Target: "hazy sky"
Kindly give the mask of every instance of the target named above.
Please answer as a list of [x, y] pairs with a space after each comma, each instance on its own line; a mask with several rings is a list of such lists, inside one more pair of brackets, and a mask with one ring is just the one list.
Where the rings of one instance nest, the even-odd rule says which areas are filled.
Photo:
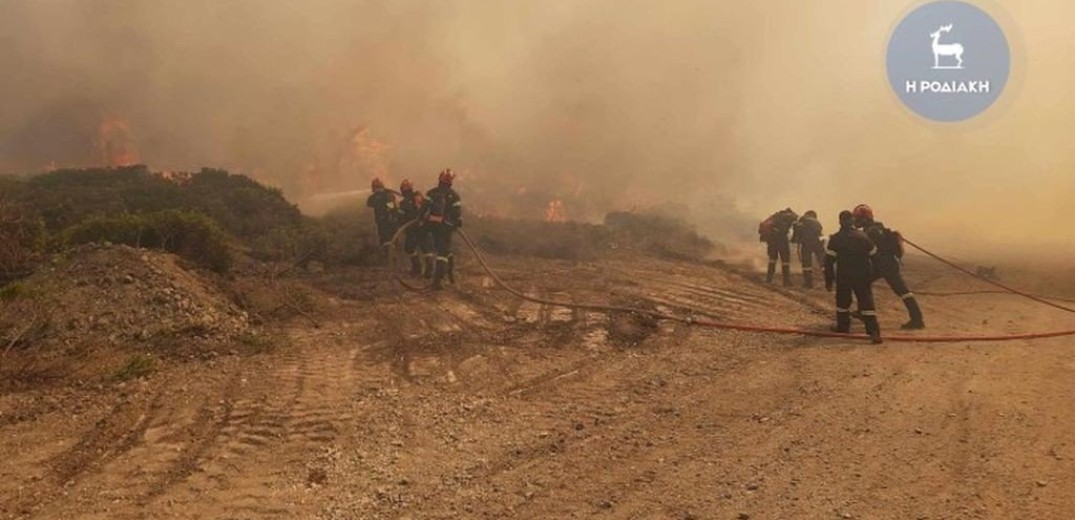
[[819, 209], [831, 225], [834, 212], [859, 202], [871, 202], [882, 219], [909, 234], [958, 249], [999, 244], [1013, 248], [1073, 242], [1068, 220], [1075, 198], [1075, 154], [1070, 143], [1075, 104], [1070, 95], [1075, 68], [1075, 30], [1070, 22], [1075, 4], [1061, 0], [978, 1], [1001, 21], [1014, 45], [1014, 77], [1001, 102], [979, 119], [959, 125], [928, 124], [903, 109], [885, 79], [884, 52], [890, 31], [913, 4], [905, 1], [695, 0], [648, 2], [621, 0], [266, 1], [220, 0], [5, 0], [0, 3], [0, 66], [6, 73], [0, 94], [0, 172], [100, 163], [98, 128], [105, 118], [124, 120], [140, 159], [155, 169], [189, 169], [212, 165], [252, 173], [282, 185], [295, 196], [365, 187], [372, 174], [425, 181], [446, 165], [461, 171], [463, 193], [527, 189], [564, 199], [568, 213], [590, 218], [606, 210], [656, 207], [686, 208], [701, 228], [726, 234], [736, 213], [760, 218], [778, 208]]

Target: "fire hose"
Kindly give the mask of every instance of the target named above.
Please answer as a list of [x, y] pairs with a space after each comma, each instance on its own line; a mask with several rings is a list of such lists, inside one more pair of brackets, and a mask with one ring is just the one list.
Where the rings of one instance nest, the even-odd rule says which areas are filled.
[[[518, 298], [538, 304], [605, 313], [625, 313], [648, 317], [655, 320], [668, 321], [694, 326], [721, 330], [825, 338], [869, 340], [869, 335], [832, 332], [798, 328], [764, 326], [713, 320], [691, 316], [681, 316], [650, 309], [602, 304], [566, 302], [526, 294], [505, 282], [489, 265], [477, 246], [463, 230], [456, 228], [457, 232], [474, 255], [483, 269], [498, 286]], [[885, 336], [885, 341], [913, 343], [950, 343], [1006, 341], [1040, 339], [1075, 336], [1075, 329], [1046, 332], [998, 335], [955, 335], [947, 336], [903, 335]], [[976, 274], [958, 267], [908, 241], [909, 245], [969, 275], [979, 277]], [[415, 286], [407, 282], [393, 269], [396, 279], [406, 288], [417, 291], [429, 290], [430, 286]], [[1010, 288], [1010, 291], [1070, 312], [1075, 311]], [[392, 241], [393, 246], [402, 233], [417, 222], [413, 220], [400, 227]]]
[[904, 242], [917, 250], [938, 261], [956, 270], [1013, 294], [1015, 294], [1039, 303], [1070, 313], [1075, 313], [1075, 309], [1061, 305], [1042, 297], [1019, 290], [980, 275], [960, 266], [925, 249], [911, 241], [904, 238]]

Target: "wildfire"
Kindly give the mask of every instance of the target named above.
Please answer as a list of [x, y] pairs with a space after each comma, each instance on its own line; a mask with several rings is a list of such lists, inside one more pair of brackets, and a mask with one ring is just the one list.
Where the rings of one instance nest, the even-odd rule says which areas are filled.
[[545, 218], [546, 222], [554, 222], [559, 223], [566, 222], [567, 218], [564, 210], [564, 206], [561, 200], [557, 199], [549, 200], [545, 213]]
[[174, 171], [165, 171], [157, 174], [162, 178], [178, 185], [188, 185], [192, 180], [193, 176], [190, 172]]
[[140, 163], [140, 159], [132, 133], [130, 124], [124, 120], [116, 117], [106, 116], [99, 125], [95, 145], [98, 154], [101, 161], [108, 166], [116, 167], [123, 166], [129, 166]]
[[351, 176], [355, 172], [361, 172], [371, 179], [377, 177], [384, 179], [388, 177], [391, 145], [375, 138], [367, 127], [359, 127], [351, 133], [342, 151], [338, 166], [340, 172], [346, 178]]

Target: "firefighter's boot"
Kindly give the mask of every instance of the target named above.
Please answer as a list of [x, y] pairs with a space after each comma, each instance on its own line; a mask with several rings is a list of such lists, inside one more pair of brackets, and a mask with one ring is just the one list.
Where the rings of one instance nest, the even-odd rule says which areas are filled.
[[423, 258], [423, 271], [422, 276], [426, 279], [430, 279], [434, 276], [436, 263], [436, 259], [435, 255], [431, 254], [426, 254]]
[[455, 263], [454, 258], [454, 254], [450, 254], [448, 258], [446, 269], [446, 273], [447, 279], [450, 284], [455, 285], [454, 268]]
[[443, 288], [442, 281], [444, 277], [448, 263], [446, 261], [442, 261], [438, 256], [432, 276], [432, 284], [431, 288], [434, 290], [442, 290]]
[[776, 269], [776, 265], [775, 261], [771, 260], [768, 265], [767, 275], [766, 279], [767, 283], [773, 283]]
[[793, 284], [791, 278], [791, 268], [789, 264], [782, 264], [782, 269], [783, 287], [791, 287]]
[[910, 321], [901, 325], [901, 328], [905, 330], [913, 330], [924, 329], [925, 327], [923, 315], [918, 303], [913, 294], [908, 294], [903, 297], [904, 303], [908, 311]]
[[829, 329], [833, 332], [840, 333], [850, 333], [851, 316], [849, 311], [840, 311], [838, 310], [836, 314], [836, 325]]
[[863, 319], [866, 331], [869, 336], [873, 344], [880, 344], [884, 342], [881, 336], [880, 328], [876, 314], [864, 314]]
[[416, 254], [410, 257], [411, 265], [410, 273], [409, 273], [411, 277], [418, 277], [422, 275], [422, 264], [420, 256]]
[[811, 289], [814, 287], [813, 280], [813, 271], [810, 269], [808, 269], [803, 271], [804, 283], [804, 287], [807, 289]]

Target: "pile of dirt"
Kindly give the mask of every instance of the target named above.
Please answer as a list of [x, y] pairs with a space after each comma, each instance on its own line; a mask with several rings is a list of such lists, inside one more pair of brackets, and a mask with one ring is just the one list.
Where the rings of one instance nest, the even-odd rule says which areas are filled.
[[133, 352], [159, 357], [202, 354], [215, 351], [251, 332], [248, 317], [213, 283], [196, 271], [188, 270], [175, 255], [123, 246], [105, 244], [83, 246], [53, 260], [51, 264], [24, 280], [4, 287], [0, 293], [0, 349], [6, 350], [5, 357], [26, 357], [39, 367], [51, 366], [50, 372], [66, 372], [70, 365], [62, 369], [57, 364], [87, 362], [113, 354], [128, 355]]

